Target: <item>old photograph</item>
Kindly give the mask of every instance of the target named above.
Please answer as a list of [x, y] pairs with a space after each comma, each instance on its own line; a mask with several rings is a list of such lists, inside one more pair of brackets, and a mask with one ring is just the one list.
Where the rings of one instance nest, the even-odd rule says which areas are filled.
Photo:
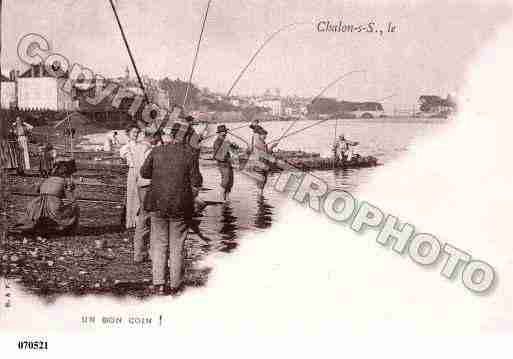
[[[485, 129], [472, 124], [469, 107], [500, 112], [495, 102], [481, 107], [472, 105], [503, 91], [498, 81], [510, 75], [507, 71], [482, 87], [472, 80], [483, 66], [482, 78], [493, 78], [491, 62], [506, 59], [487, 52], [511, 21], [512, 7], [506, 2], [316, 1], [289, 0], [283, 1], [201, 0], [187, 1], [99, 0], [0, 0], [0, 158], [1, 162], [0, 319], [9, 328], [17, 314], [35, 303], [55, 313], [71, 310], [65, 300], [123, 304], [125, 299], [141, 310], [153, 300], [164, 300], [168, 307], [202, 297], [206, 307], [224, 272], [238, 273], [246, 280], [234, 281], [227, 295], [231, 301], [257, 278], [297, 283], [298, 293], [316, 294], [311, 306], [323, 306], [327, 297], [316, 287], [327, 277], [343, 304], [356, 288], [378, 299], [383, 294], [411, 304], [417, 300], [410, 283], [422, 283], [427, 275], [445, 291], [485, 302], [510, 293], [499, 263], [510, 263], [511, 254], [500, 244], [490, 245], [490, 252], [480, 246], [498, 233], [478, 232], [482, 242], [465, 241], [443, 220], [450, 217], [492, 229], [497, 208], [490, 204], [484, 217], [464, 217], [461, 211], [480, 199], [469, 189], [467, 205], [457, 201], [459, 188], [469, 188], [475, 175], [506, 182], [512, 180], [496, 171], [503, 147], [493, 145], [495, 136], [504, 133], [491, 115], [481, 121], [492, 126]], [[100, 313], [77, 311], [74, 321], [79, 328], [101, 322]], [[357, 275], [360, 267], [374, 268], [341, 291], [344, 280], [332, 273]], [[501, 309], [479, 326], [507, 329]], [[406, 277], [377, 294], [375, 284], [399, 274]], [[368, 251], [354, 248], [370, 230], [375, 232]], [[384, 309], [373, 315], [395, 324], [395, 314]], [[254, 303], [269, 301], [268, 292], [255, 289]], [[491, 184], [471, 187], [482, 193], [502, 187]], [[167, 320], [164, 312], [149, 321], [152, 325]], [[229, 270], [223, 270], [216, 258], [230, 262]], [[262, 245], [262, 253], [240, 248]], [[400, 295], [402, 284], [412, 289], [407, 296]], [[110, 324], [127, 320], [114, 314]], [[260, 258], [274, 258], [267, 268]], [[381, 276], [365, 283], [371, 272]], [[432, 298], [444, 298], [443, 291]], [[334, 260], [335, 253], [346, 259]]]

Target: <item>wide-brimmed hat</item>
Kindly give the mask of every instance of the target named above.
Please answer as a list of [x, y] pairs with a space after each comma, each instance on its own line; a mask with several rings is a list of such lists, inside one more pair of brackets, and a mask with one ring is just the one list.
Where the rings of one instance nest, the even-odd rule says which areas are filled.
[[255, 125], [254, 131], [256, 134], [261, 135], [267, 135], [268, 132], [262, 127], [257, 125], [256, 127]]
[[217, 133], [227, 133], [228, 131], [228, 130], [225, 125], [219, 125], [217, 128], [216, 134]]

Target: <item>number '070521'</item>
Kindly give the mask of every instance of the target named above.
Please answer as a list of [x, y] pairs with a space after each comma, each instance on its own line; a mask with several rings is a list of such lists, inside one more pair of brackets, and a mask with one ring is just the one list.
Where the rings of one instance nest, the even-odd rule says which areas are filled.
[[18, 344], [18, 348], [21, 350], [48, 350], [48, 342], [46, 341], [19, 341]]

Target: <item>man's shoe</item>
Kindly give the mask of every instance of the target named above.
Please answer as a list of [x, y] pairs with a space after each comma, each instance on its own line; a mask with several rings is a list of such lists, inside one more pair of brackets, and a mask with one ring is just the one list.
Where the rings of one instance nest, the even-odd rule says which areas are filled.
[[182, 281], [178, 286], [174, 287], [168, 286], [167, 291], [166, 289], [167, 294], [172, 295], [174, 295], [172, 296], [180, 294], [183, 290], [184, 288], [184, 284]]

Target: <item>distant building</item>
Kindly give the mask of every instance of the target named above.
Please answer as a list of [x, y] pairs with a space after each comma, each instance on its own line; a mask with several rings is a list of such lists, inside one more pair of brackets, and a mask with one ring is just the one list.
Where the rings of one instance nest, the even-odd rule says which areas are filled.
[[42, 64], [31, 66], [31, 68], [23, 73], [16, 79], [17, 91], [17, 104], [20, 109], [45, 109], [58, 111], [59, 110], [67, 110], [71, 111], [77, 109], [77, 102], [72, 99], [72, 94], [65, 92], [62, 88], [64, 83], [67, 79], [65, 74], [63, 77], [56, 77], [48, 73], [45, 67]]
[[231, 98], [229, 101], [231, 105], [239, 107], [237, 106], [240, 106], [240, 100], [237, 98]]
[[[1, 79], [1, 108], [10, 108], [16, 106], [16, 84], [14, 76], [11, 76], [10, 78], [0, 75]], [[13, 72], [10, 73], [13, 75]]]
[[418, 101], [419, 103], [420, 111], [430, 114], [447, 114], [452, 112], [456, 109], [456, 105], [452, 99], [451, 96], [447, 96], [447, 99], [444, 99], [439, 96], [433, 95], [421, 95]]
[[269, 108], [272, 116], [280, 116], [283, 114], [282, 109], [282, 103], [281, 99], [277, 98], [273, 98], [275, 99], [268, 99], [260, 100], [257, 105], [261, 107]]

